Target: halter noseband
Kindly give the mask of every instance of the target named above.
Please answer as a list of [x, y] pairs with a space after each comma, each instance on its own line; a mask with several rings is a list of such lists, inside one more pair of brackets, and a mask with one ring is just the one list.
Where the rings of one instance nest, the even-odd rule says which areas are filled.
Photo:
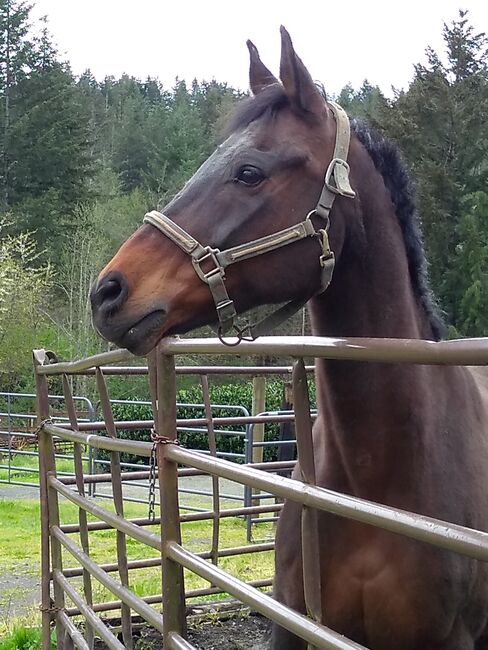
[[[320, 289], [304, 299], [292, 300], [255, 325], [236, 328], [239, 341], [243, 338], [244, 333], [248, 332], [252, 341], [288, 318], [297, 311], [314, 295], [325, 291], [330, 283], [334, 269], [335, 259], [329, 245], [328, 233], [330, 212], [337, 195], [354, 198], [355, 194], [349, 183], [349, 167], [347, 160], [350, 138], [350, 129], [349, 120], [344, 110], [337, 103], [329, 102], [337, 124], [335, 146], [333, 156], [327, 170], [321, 194], [315, 209], [310, 212], [304, 221], [274, 233], [222, 251], [203, 245], [164, 214], [157, 211], [151, 211], [145, 215], [144, 222], [153, 225], [190, 256], [195, 270], [199, 278], [208, 285], [213, 297], [219, 321], [219, 335], [221, 336], [234, 326], [237, 315], [233, 301], [229, 297], [225, 284], [225, 269], [231, 264], [263, 254], [308, 237], [316, 237], [321, 245], [321, 253], [319, 259], [321, 270]], [[316, 230], [310, 219], [316, 215], [324, 220], [324, 227]]]

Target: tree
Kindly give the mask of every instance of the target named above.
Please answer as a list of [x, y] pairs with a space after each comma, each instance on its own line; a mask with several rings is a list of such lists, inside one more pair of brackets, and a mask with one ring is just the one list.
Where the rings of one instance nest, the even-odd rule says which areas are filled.
[[39, 266], [39, 255], [35, 242], [29, 232], [10, 237], [7, 232], [9, 224], [4, 217], [0, 221], [0, 383], [4, 390], [15, 387], [18, 380], [17, 375], [31, 372], [31, 350], [39, 341], [42, 329], [49, 320], [46, 311], [53, 282], [53, 271], [50, 265]]
[[484, 34], [476, 34], [467, 21], [466, 12], [461, 11], [458, 18], [451, 26], [444, 25], [443, 35], [446, 49], [445, 60], [431, 49], [427, 50], [427, 65], [416, 65], [414, 80], [407, 91], [399, 93], [390, 111], [384, 117], [385, 130], [399, 142], [418, 180], [418, 197], [433, 284], [450, 321], [462, 330], [465, 322], [456, 274], [458, 245], [462, 245], [464, 229], [462, 223], [465, 213], [465, 197], [486, 186], [488, 179], [488, 67], [487, 40]]
[[11, 162], [10, 157], [10, 147], [11, 101], [12, 87], [22, 79], [27, 72], [33, 56], [32, 44], [27, 37], [29, 25], [28, 19], [31, 8], [25, 1], [13, 0], [0, 0], [0, 90], [2, 102], [1, 127], [1, 199], [5, 211], [9, 205], [9, 178]]
[[65, 231], [71, 227], [76, 207], [90, 196], [90, 178], [92, 174], [92, 162], [90, 158], [90, 143], [89, 120], [82, 103], [79, 89], [75, 86], [70, 70], [55, 61], [42, 65], [19, 83], [16, 88], [16, 109], [11, 126], [11, 160], [15, 162], [10, 175], [10, 202], [15, 215], [18, 230], [33, 230], [42, 246], [48, 243], [58, 245]]

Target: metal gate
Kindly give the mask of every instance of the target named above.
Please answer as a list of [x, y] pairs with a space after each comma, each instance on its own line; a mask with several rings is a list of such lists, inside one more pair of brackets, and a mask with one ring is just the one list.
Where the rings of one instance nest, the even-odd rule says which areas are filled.
[[[91, 648], [96, 634], [111, 648], [132, 648], [132, 611], [163, 633], [165, 648], [182, 650], [194, 648], [186, 639], [184, 568], [206, 579], [211, 586], [185, 596], [227, 593], [306, 640], [311, 647], [357, 650], [362, 646], [341, 636], [324, 625], [281, 604], [256, 588], [271, 583], [267, 579], [251, 585], [226, 573], [219, 565], [220, 557], [270, 550], [271, 542], [221, 550], [219, 546], [219, 522], [225, 517], [280, 511], [280, 504], [220, 510], [218, 476], [302, 504], [303, 552], [313, 554], [318, 544], [316, 510], [322, 510], [419, 540], [484, 561], [488, 561], [488, 534], [360, 499], [315, 486], [311, 434], [311, 421], [304, 356], [395, 363], [482, 365], [488, 363], [488, 340], [442, 342], [370, 339], [337, 340], [302, 337], [265, 338], [230, 349], [213, 339], [164, 340], [150, 359], [155, 428], [153, 444], [117, 439], [117, 428], [113, 418], [104, 375], [111, 371], [100, 366], [130, 359], [128, 352], [119, 350], [77, 362], [51, 364], [43, 351], [34, 352], [38, 404], [39, 442], [41, 450], [42, 584], [43, 650], [49, 650], [51, 621], [55, 621], [59, 648]], [[177, 443], [175, 355], [181, 354], [225, 354], [290, 356], [295, 359], [293, 370], [297, 446], [303, 482], [262, 471], [261, 466], [241, 466], [215, 456], [213, 417], [207, 417], [211, 456], [184, 449]], [[141, 477], [138, 472], [121, 473], [120, 452], [133, 452], [148, 457], [159, 482], [161, 505], [159, 517], [131, 520], [124, 518], [122, 483]], [[107, 437], [84, 432], [85, 425], [77, 422], [69, 387], [68, 374], [95, 371]], [[213, 478], [213, 509], [204, 513], [180, 514], [178, 499], [178, 477], [197, 473], [209, 473]], [[181, 526], [184, 521], [205, 519], [213, 521], [212, 543], [209, 552], [192, 553], [181, 545]], [[114, 564], [99, 566], [90, 557], [90, 531], [111, 528], [117, 530], [117, 557]], [[161, 565], [161, 594], [145, 598], [135, 595], [129, 588], [129, 572], [139, 567]], [[71, 428], [60, 427], [50, 420], [47, 381], [49, 375], [61, 375]], [[76, 479], [57, 477], [53, 438], [74, 442]], [[111, 450], [111, 475], [84, 475], [81, 458], [86, 447]], [[84, 495], [87, 484], [112, 480], [115, 514]], [[160, 558], [128, 562], [125, 545], [129, 536], [160, 552]], [[320, 587], [316, 573], [304, 571], [304, 587], [308, 610], [314, 613]], [[60, 494], [79, 507], [79, 523], [67, 525], [60, 522], [58, 498]], [[121, 642], [95, 613], [116, 607], [121, 607]], [[119, 599], [119, 603], [94, 603], [92, 579], [96, 579]], [[78, 560], [80, 567], [66, 570], [63, 564], [63, 551]], [[83, 596], [70, 581], [70, 577], [83, 575]], [[71, 617], [81, 613], [85, 619], [84, 636]], [[80, 545], [70, 538], [70, 533], [79, 533]], [[150, 605], [162, 603], [162, 614]], [[146, 528], [157, 523], [159, 534]], [[283, 463], [274, 463], [274, 471], [283, 469]], [[110, 572], [119, 572], [119, 581], [110, 576]], [[96, 521], [87, 521], [87, 513], [96, 517]]]

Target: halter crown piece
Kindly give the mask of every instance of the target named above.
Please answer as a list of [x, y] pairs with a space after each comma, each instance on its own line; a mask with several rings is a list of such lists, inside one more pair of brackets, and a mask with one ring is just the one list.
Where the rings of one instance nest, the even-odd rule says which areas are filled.
[[[304, 221], [274, 233], [222, 251], [218, 249], [203, 245], [163, 213], [156, 211], [151, 211], [145, 215], [144, 222], [153, 225], [190, 256], [195, 270], [199, 278], [208, 285], [214, 300], [219, 322], [218, 331], [220, 338], [234, 326], [239, 342], [245, 337], [254, 340], [272, 329], [298, 311], [313, 296], [326, 290], [330, 283], [335, 265], [334, 253], [330, 249], [328, 235], [330, 214], [336, 195], [353, 198], [355, 194], [349, 183], [349, 166], [347, 161], [350, 139], [350, 124], [344, 109], [334, 102], [328, 102], [336, 121], [336, 137], [333, 157], [328, 166], [325, 176], [323, 188], [315, 209], [310, 212]], [[229, 297], [224, 281], [226, 267], [237, 262], [266, 253], [308, 237], [317, 238], [321, 246], [321, 253], [319, 259], [321, 270], [320, 289], [305, 298], [290, 301], [256, 324], [239, 327], [235, 323], [237, 315], [233, 301]], [[324, 220], [323, 228], [317, 230], [310, 219], [315, 215]]]

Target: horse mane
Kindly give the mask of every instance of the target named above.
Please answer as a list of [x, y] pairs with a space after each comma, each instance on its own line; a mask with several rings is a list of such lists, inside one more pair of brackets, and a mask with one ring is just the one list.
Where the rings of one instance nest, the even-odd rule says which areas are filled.
[[408, 170], [402, 155], [396, 144], [373, 129], [364, 120], [352, 119], [351, 124], [352, 131], [366, 149], [376, 168], [380, 173], [390, 194], [403, 235], [412, 285], [429, 320], [435, 340], [441, 339], [446, 333], [446, 328], [430, 286], [427, 261], [424, 250], [423, 240], [416, 203], [415, 184]]
[[[430, 286], [427, 261], [424, 250], [423, 241], [416, 204], [415, 185], [397, 145], [373, 129], [364, 120], [352, 119], [351, 124], [352, 131], [367, 151], [390, 193], [401, 228], [404, 240], [411, 280], [414, 290], [423, 309], [428, 318], [435, 340], [441, 339], [446, 334], [446, 328]], [[245, 127], [260, 118], [271, 119], [284, 107], [290, 103], [282, 85], [277, 83], [271, 85], [255, 96], [244, 100], [237, 105], [224, 133], [224, 139], [237, 130]]]

